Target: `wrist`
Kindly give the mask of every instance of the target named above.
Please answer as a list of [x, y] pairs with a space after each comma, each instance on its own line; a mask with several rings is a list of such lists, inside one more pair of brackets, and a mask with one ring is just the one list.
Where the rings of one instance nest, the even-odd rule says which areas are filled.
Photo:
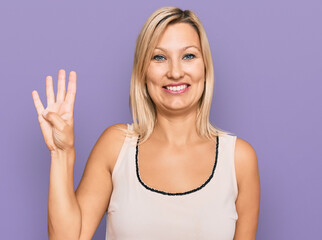
[[69, 161], [70, 161], [71, 159], [72, 163], [75, 158], [75, 149], [73, 146], [72, 148], [64, 149], [57, 149], [50, 151], [52, 160], [57, 159], [63, 159]]

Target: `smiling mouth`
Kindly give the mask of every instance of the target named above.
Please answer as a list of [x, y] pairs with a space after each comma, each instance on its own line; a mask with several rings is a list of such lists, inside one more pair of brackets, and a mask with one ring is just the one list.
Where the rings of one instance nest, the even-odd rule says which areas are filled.
[[191, 85], [187, 84], [180, 84], [182, 85], [172, 86], [174, 85], [163, 86], [163, 88], [173, 92], [180, 92], [185, 89], [189, 87]]
[[167, 92], [171, 94], [180, 94], [186, 92], [190, 87], [190, 85], [188, 84], [178, 84], [176, 85], [171, 85], [163, 86], [162, 88]]

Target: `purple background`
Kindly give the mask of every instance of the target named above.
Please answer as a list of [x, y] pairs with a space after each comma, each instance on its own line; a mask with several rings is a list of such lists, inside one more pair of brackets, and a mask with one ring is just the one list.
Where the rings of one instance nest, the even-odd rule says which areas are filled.
[[[252, 0], [234, 1], [112, 1], [31, 1], [8, 1], [0, 4], [0, 72], [1, 84], [0, 105], [1, 109], [0, 214], [0, 239], [47, 239], [47, 209], [50, 156], [42, 137], [31, 95], [32, 90], [37, 89], [45, 103], [45, 75], [53, 76], [56, 85], [58, 70], [63, 67], [67, 72], [75, 70], [78, 76], [78, 85], [75, 110], [76, 157], [75, 172], [75, 189], [79, 182], [92, 147], [105, 128], [114, 123], [131, 123], [131, 118], [128, 105], [129, 86], [136, 38], [144, 22], [153, 11], [162, 6], [172, 5], [195, 11], [205, 26], [213, 53], [216, 82], [211, 117], [214, 123], [221, 128], [232, 132], [251, 143], [258, 155], [261, 186], [261, 203], [257, 239], [263, 240], [282, 239], [321, 239], [321, 207], [322, 160], [321, 153], [322, 91], [322, 5], [321, 1], [270, 0], [265, 2]], [[105, 239], [105, 216], [93, 239]]]

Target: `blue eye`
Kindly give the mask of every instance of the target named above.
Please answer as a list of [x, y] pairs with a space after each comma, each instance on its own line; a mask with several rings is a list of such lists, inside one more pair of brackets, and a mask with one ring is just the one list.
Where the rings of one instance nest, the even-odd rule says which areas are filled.
[[153, 58], [154, 60], [161, 61], [165, 59], [162, 55], [155, 55]]
[[195, 55], [193, 54], [186, 54], [184, 57], [184, 59], [188, 59], [189, 60], [195, 58]]

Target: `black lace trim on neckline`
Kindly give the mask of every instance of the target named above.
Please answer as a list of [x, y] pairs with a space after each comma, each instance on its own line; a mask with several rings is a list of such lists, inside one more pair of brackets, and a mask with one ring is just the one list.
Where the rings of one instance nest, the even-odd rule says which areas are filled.
[[175, 193], [171, 193], [155, 189], [146, 185], [141, 179], [140, 176], [138, 162], [138, 146], [140, 138], [140, 136], [138, 136], [136, 147], [135, 161], [136, 167], [136, 174], [139, 181], [145, 188], [151, 191], [165, 195], [174, 196], [184, 195], [192, 193], [197, 191], [201, 189], [207, 185], [213, 177], [216, 167], [218, 159], [219, 138], [217, 135], [216, 139], [216, 153], [215, 160], [211, 175], [209, 177], [202, 185], [192, 190], [187, 191], [185, 192]]

